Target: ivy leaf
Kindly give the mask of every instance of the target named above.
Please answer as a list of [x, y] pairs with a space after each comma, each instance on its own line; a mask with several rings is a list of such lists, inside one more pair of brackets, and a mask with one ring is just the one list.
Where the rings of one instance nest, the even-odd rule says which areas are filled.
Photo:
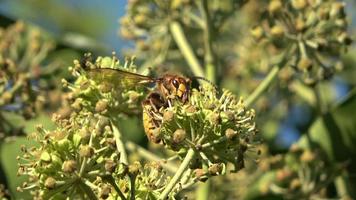
[[356, 119], [355, 115], [356, 107], [356, 90], [354, 89], [345, 100], [333, 109], [328, 113], [317, 119], [311, 127], [308, 134], [304, 135], [301, 139], [299, 143], [302, 146], [313, 146], [319, 147], [325, 151], [328, 156], [330, 160], [342, 162], [343, 161], [347, 161], [356, 162], [350, 159], [356, 157], [356, 146], [353, 144], [356, 144]]

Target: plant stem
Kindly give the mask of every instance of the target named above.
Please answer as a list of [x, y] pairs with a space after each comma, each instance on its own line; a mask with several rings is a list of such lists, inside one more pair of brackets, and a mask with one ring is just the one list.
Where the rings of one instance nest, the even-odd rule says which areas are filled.
[[126, 198], [123, 193], [122, 193], [120, 189], [116, 183], [114, 179], [111, 175], [107, 175], [109, 176], [102, 177], [113, 186], [115, 190], [118, 194], [121, 199], [122, 200], [126, 200]]
[[334, 181], [337, 193], [338, 193], [339, 197], [348, 199], [347, 198], [347, 197], [351, 198], [354, 194], [355, 195], [353, 191], [350, 187], [350, 184], [348, 180], [348, 177], [344, 175], [339, 175]]
[[183, 161], [179, 167], [177, 171], [162, 193], [159, 198], [163, 200], [167, 198], [169, 194], [173, 189], [174, 187], [179, 181], [183, 174], [186, 170], [187, 169], [189, 164], [194, 157], [195, 153], [196, 152], [192, 149], [189, 149]]
[[125, 147], [122, 140], [122, 136], [118, 128], [112, 123], [111, 122], [112, 126], [113, 132], [115, 139], [117, 148], [120, 154], [120, 162], [126, 165], [128, 165], [128, 161], [127, 154], [125, 148]]
[[[88, 159], [89, 158], [85, 157], [84, 158], [81, 165], [79, 173], [79, 176], [82, 177], [85, 171], [86, 166], [88, 161]], [[90, 135], [89, 144], [87, 144], [91, 147], [92, 146], [93, 134]], [[96, 126], [98, 126], [99, 123], [98, 122]]]
[[131, 188], [130, 194], [131, 192], [130, 198], [131, 200], [135, 200], [135, 185], [136, 175], [129, 175], [130, 183], [130, 190]]
[[211, 181], [209, 178], [206, 182], [202, 183], [199, 184], [198, 187], [196, 199], [199, 200], [206, 200], [210, 199], [209, 197], [209, 193], [211, 182]]
[[129, 141], [128, 140], [125, 144], [125, 146], [129, 151], [138, 153], [140, 155], [144, 158], [150, 161], [154, 161], [159, 162], [162, 166], [164, 168], [172, 172], [173, 173], [177, 171], [177, 167], [171, 164], [166, 163], [163, 161], [165, 160], [160, 157], [156, 155], [134, 143]]
[[315, 94], [313, 92], [311, 88], [306, 86], [299, 81], [294, 81], [290, 86], [291, 91], [295, 93], [296, 94], [310, 105], [313, 106], [317, 105], [316, 104]]
[[89, 181], [86, 181], [84, 182], [80, 180], [78, 182], [78, 187], [86, 194], [88, 199], [93, 200], [94, 200], [98, 199], [94, 193], [93, 188], [90, 186], [97, 187]]
[[253, 94], [249, 95], [245, 102], [245, 106], [248, 107], [252, 105], [258, 98], [260, 96], [265, 92], [277, 76], [279, 71], [280, 71], [280, 67], [277, 65], [275, 65], [271, 70], [267, 76], [252, 93]]
[[206, 75], [209, 80], [214, 83], [216, 83], [216, 73], [215, 58], [212, 46], [212, 39], [213, 41], [212, 34], [212, 26], [211, 28], [212, 23], [210, 17], [210, 15], [208, 5], [208, 0], [202, 0], [202, 7], [201, 11], [204, 21], [204, 41], [205, 55], [204, 59], [206, 67]]
[[188, 63], [191, 69], [195, 76], [204, 77], [204, 72], [190, 45], [189, 44], [181, 26], [178, 22], [174, 21], [173, 20], [170, 24], [170, 30], [173, 37], [181, 52]]
[[316, 102], [315, 106], [318, 111], [319, 115], [321, 115], [326, 112], [325, 111], [324, 102], [323, 102], [319, 87], [318, 86], [320, 85], [315, 85], [313, 88], [314, 93], [316, 101]]

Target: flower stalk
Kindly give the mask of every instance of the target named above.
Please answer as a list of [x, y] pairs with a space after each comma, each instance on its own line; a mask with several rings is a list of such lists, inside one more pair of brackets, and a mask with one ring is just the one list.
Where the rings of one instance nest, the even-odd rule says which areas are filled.
[[188, 41], [179, 22], [173, 20], [170, 24], [170, 30], [172, 35], [174, 39], [181, 51], [181, 52], [188, 63], [191, 69], [195, 76], [204, 77], [204, 72], [202, 67], [195, 55], [193, 50]]
[[179, 167], [177, 171], [162, 193], [159, 198], [163, 200], [167, 198], [169, 194], [180, 180], [184, 172], [185, 172], [189, 165], [191, 161], [194, 157], [195, 156], [195, 152], [193, 148], [189, 149], [184, 159]]
[[276, 78], [280, 70], [280, 66], [276, 65], [271, 69], [271, 70], [267, 76], [265, 78], [259, 85], [248, 97], [245, 102], [246, 107], [248, 107], [250, 106], [266, 91]]
[[115, 139], [117, 148], [120, 153], [120, 162], [126, 165], [128, 165], [128, 159], [127, 154], [125, 149], [125, 145], [123, 143], [122, 139], [122, 135], [118, 128], [112, 123], [111, 122], [112, 126], [113, 132]]

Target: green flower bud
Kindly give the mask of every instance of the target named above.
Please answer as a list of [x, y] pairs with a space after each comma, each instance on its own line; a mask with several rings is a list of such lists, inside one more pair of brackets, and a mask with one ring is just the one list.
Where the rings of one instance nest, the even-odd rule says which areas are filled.
[[226, 135], [227, 139], [232, 140], [236, 138], [237, 134], [238, 133], [234, 130], [230, 128], [228, 128], [225, 132], [225, 137]]
[[70, 148], [71, 142], [71, 141], [65, 138], [61, 140], [60, 139], [57, 143], [58, 147], [58, 150], [66, 152], [64, 151], [66, 151]]
[[5, 91], [5, 93], [4, 91], [1, 97], [1, 98], [3, 102], [3, 104], [6, 104], [10, 103], [13, 97], [13, 93], [9, 92], [10, 91]]
[[79, 155], [82, 157], [86, 157], [89, 158], [93, 156], [94, 154], [94, 149], [91, 147], [87, 145], [84, 145], [80, 147]]
[[120, 34], [122, 37], [123, 38], [129, 40], [131, 40], [135, 38], [136, 37], [133, 33], [133, 32], [128, 29], [124, 27], [121, 27], [120, 30]]
[[202, 169], [195, 169], [194, 172], [195, 176], [199, 181], [204, 182], [209, 178], [206, 176], [206, 171]]
[[128, 166], [128, 171], [130, 174], [137, 175], [140, 171], [142, 167], [140, 163], [136, 161], [137, 162], [135, 162], [132, 164]]
[[211, 165], [208, 169], [210, 175], [217, 175], [222, 173], [223, 167], [221, 163], [215, 163]]
[[298, 178], [294, 178], [290, 183], [289, 187], [291, 190], [295, 190], [299, 189], [302, 185], [300, 180]]
[[129, 91], [129, 99], [131, 103], [135, 103], [138, 102], [138, 101], [141, 96], [142, 95], [137, 92], [133, 91]]
[[62, 166], [63, 162], [61, 158], [56, 154], [52, 154], [51, 157], [52, 161], [51, 162], [52, 164], [59, 168]]
[[307, 5], [308, 4], [307, 0], [293, 0], [291, 1], [293, 8], [295, 8], [297, 10], [304, 9]]
[[111, 193], [111, 187], [109, 185], [105, 184], [104, 186], [101, 186], [99, 196], [101, 199], [107, 199]]
[[270, 33], [271, 31], [271, 35], [275, 37], [282, 37], [284, 34], [284, 30], [283, 26], [279, 25], [276, 25], [272, 27]]
[[307, 163], [311, 162], [315, 160], [316, 156], [314, 153], [309, 150], [305, 150], [301, 156], [300, 159], [301, 161]]
[[221, 118], [219, 114], [217, 113], [212, 113], [210, 116], [209, 120], [211, 123], [212, 124], [216, 126], [217, 125], [221, 122]]
[[104, 57], [98, 57], [97, 60], [98, 61], [101, 68], [110, 68], [112, 66], [112, 62], [113, 62], [111, 57], [106, 56]]
[[72, 109], [69, 107], [65, 107], [63, 108], [62, 108], [57, 112], [59, 121], [60, 120], [63, 119], [68, 119], [70, 116], [72, 112]]
[[281, 182], [287, 179], [292, 176], [292, 172], [293, 173], [291, 170], [287, 169], [281, 169], [277, 171], [276, 174], [276, 179], [280, 182]]
[[331, 6], [330, 13], [330, 17], [334, 18], [338, 17], [342, 18], [345, 17], [345, 13], [344, 10], [345, 4], [342, 2], [333, 2]]
[[91, 134], [88, 128], [87, 127], [83, 127], [81, 130], [80, 128], [79, 135], [82, 139], [83, 140], [88, 140], [89, 139]]
[[234, 112], [230, 111], [225, 111], [221, 113], [221, 117], [222, 119], [226, 119], [228, 121], [233, 122], [235, 120], [235, 116]]
[[120, 176], [124, 176], [129, 172], [129, 168], [128, 166], [121, 163], [119, 163], [117, 169], [118, 169], [117, 174]]
[[352, 43], [352, 39], [350, 38], [346, 32], [342, 32], [342, 33], [338, 35], [337, 40], [341, 43], [346, 45], [350, 45]]
[[196, 107], [192, 105], [189, 105], [183, 109], [185, 109], [185, 112], [190, 113], [195, 113], [197, 111]]
[[313, 65], [312, 62], [309, 58], [303, 58], [301, 59], [300, 59], [297, 66], [299, 70], [304, 71], [312, 70], [311, 69]]
[[95, 111], [99, 113], [103, 113], [107, 111], [108, 106], [108, 102], [105, 100], [100, 100], [96, 103], [95, 110]]
[[67, 160], [66, 162], [65, 160], [62, 166], [63, 173], [64, 172], [68, 173], [72, 173], [77, 169], [77, 165], [76, 161], [72, 160]]
[[258, 26], [254, 27], [251, 31], [251, 35], [257, 40], [261, 39], [263, 36], [264, 35], [264, 31], [261, 26]]
[[40, 160], [46, 162], [50, 162], [51, 160], [51, 155], [46, 151], [45, 151], [41, 153]]
[[277, 12], [281, 11], [283, 6], [281, 0], [274, 0], [270, 1], [270, 2], [268, 6], [268, 11], [273, 14], [273, 13], [277, 13]]
[[136, 46], [139, 50], [144, 51], [150, 50], [149, 49], [150, 47], [145, 40], [140, 39], [136, 41]]
[[67, 135], [68, 134], [64, 131], [60, 130], [57, 130], [50, 132], [49, 135], [52, 139], [58, 141], [64, 139]]
[[300, 32], [301, 32], [305, 31], [306, 27], [306, 25], [303, 19], [298, 18], [295, 23], [295, 29]]
[[135, 15], [133, 19], [134, 23], [138, 26], [141, 26], [145, 24], [148, 17], [146, 15], [142, 14], [139, 14]]
[[45, 183], [44, 184], [47, 189], [54, 189], [56, 185], [56, 180], [52, 177], [48, 177], [45, 181]]
[[116, 149], [116, 140], [113, 138], [107, 138], [105, 139], [105, 143], [108, 147], [109, 145], [112, 149]]
[[117, 164], [112, 160], [107, 160], [106, 159], [105, 164], [104, 166], [106, 171], [110, 173], [113, 173], [115, 171]]
[[172, 10], [180, 8], [182, 6], [183, 2], [183, 0], [172, 0], [171, 3], [171, 9], [174, 9]]
[[163, 115], [163, 120], [167, 122], [169, 122], [173, 120], [174, 119], [174, 115], [173, 111], [169, 110], [168, 110], [164, 112]]
[[177, 129], [173, 134], [173, 141], [175, 144], [179, 144], [185, 140], [186, 136], [186, 131], [182, 129]]
[[111, 90], [112, 92], [113, 86], [112, 84], [109, 84], [105, 82], [104, 82], [100, 84], [99, 87], [99, 91], [102, 93], [109, 93]]

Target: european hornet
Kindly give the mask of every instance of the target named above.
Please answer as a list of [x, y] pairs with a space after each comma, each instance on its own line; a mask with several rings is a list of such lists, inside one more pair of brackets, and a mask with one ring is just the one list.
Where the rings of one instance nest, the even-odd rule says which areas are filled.
[[191, 90], [190, 91], [191, 79], [176, 75], [171, 75], [167, 74], [159, 78], [150, 77], [118, 69], [106, 68], [96, 68], [87, 70], [88, 77], [94, 79], [99, 82], [102, 82], [114, 85], [115, 88], [124, 87], [129, 87], [134, 86], [138, 84], [151, 84], [153, 83], [157, 85], [155, 90], [149, 93], [148, 95], [142, 103], [143, 111], [143, 123], [145, 132], [149, 140], [158, 144], [159, 140], [155, 137], [154, 131], [160, 126], [157, 122], [155, 114], [159, 109], [169, 107], [167, 106], [172, 106], [172, 101], [177, 100], [183, 104], [187, 102], [189, 98]]

